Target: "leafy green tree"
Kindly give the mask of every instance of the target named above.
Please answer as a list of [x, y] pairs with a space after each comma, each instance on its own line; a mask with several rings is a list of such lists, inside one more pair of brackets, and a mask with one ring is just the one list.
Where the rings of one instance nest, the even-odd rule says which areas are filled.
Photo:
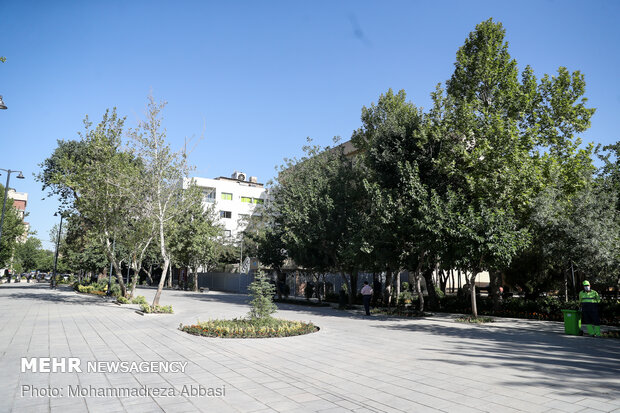
[[217, 250], [215, 238], [221, 234], [222, 230], [216, 221], [216, 217], [212, 208], [205, 209], [201, 201], [202, 193], [193, 185], [186, 189], [186, 199], [188, 203], [185, 214], [170, 224], [170, 232], [169, 239], [171, 252], [177, 264], [189, 268], [192, 273], [192, 291], [198, 291], [198, 268], [208, 266], [210, 262], [216, 259]]
[[[18, 238], [24, 235], [25, 227], [22, 219], [19, 214], [18, 210], [14, 206], [12, 198], [7, 197], [3, 224], [0, 242], [0, 268], [8, 265], [18, 244]], [[4, 194], [5, 189], [4, 186], [0, 184], [0, 197]]]
[[82, 139], [78, 142], [67, 142], [59, 141], [59, 145], [52, 156], [42, 163], [42, 171], [38, 176], [39, 181], [43, 183], [43, 189], [49, 189], [51, 193], [59, 196], [62, 203], [77, 211], [86, 222], [90, 232], [102, 246], [107, 257], [114, 267], [122, 296], [128, 293], [121, 274], [120, 257], [121, 249], [114, 248], [113, 244], [116, 234], [120, 234], [125, 227], [124, 217], [130, 216], [127, 206], [132, 204], [134, 188], [129, 184], [138, 180], [133, 178], [139, 170], [139, 165], [131, 153], [120, 150], [124, 119], [118, 117], [115, 110], [105, 112], [101, 122], [93, 129], [88, 117], [84, 120], [85, 132], [79, 134]]
[[287, 257], [283, 236], [281, 229], [275, 221], [273, 213], [269, 203], [262, 214], [252, 215], [244, 224], [247, 226], [242, 234], [244, 249], [249, 256], [257, 257], [262, 265], [269, 267], [276, 272], [278, 282], [276, 285], [276, 291], [280, 299], [283, 293], [280, 288], [281, 283], [286, 281], [286, 276], [282, 270], [284, 264]]
[[154, 307], [158, 305], [172, 257], [167, 237], [167, 227], [169, 223], [178, 220], [187, 213], [187, 203], [185, 194], [182, 186], [183, 178], [188, 176], [189, 170], [185, 152], [173, 152], [166, 140], [166, 132], [161, 125], [161, 113], [166, 103], [156, 103], [153, 97], [149, 95], [149, 101], [145, 120], [139, 122], [138, 127], [129, 132], [132, 153], [141, 160], [143, 166], [142, 185], [148, 192], [143, 207], [155, 224], [156, 240], [163, 263], [162, 274], [152, 305]]
[[[580, 72], [570, 73], [562, 67], [554, 77], [544, 76], [538, 83], [530, 67], [526, 67], [519, 82], [516, 61], [509, 56], [504, 27], [490, 19], [477, 25], [458, 52], [453, 75], [447, 83], [446, 95], [438, 92], [434, 97], [436, 107], [442, 107], [442, 127], [454, 142], [453, 155], [439, 162], [443, 165], [455, 165], [449, 177], [454, 191], [461, 199], [457, 223], [462, 230], [454, 234], [453, 242], [460, 254], [462, 264], [471, 272], [470, 285], [474, 286], [476, 274], [486, 268], [495, 274], [509, 266], [513, 258], [529, 244], [531, 235], [524, 223], [532, 210], [532, 201], [542, 189], [554, 183], [553, 176], [562, 176], [562, 193], [573, 193], [585, 184], [583, 170], [592, 169], [590, 154], [593, 148], [579, 149], [581, 141], [574, 135], [588, 129], [594, 109], [585, 108], [585, 82]], [[475, 289], [471, 287], [472, 311], [476, 315]]]
[[77, 213], [69, 214], [63, 227], [67, 229], [60, 251], [62, 255], [62, 259], [72, 271], [74, 273], [81, 271], [95, 274], [99, 272], [109, 263], [103, 247], [99, 242], [96, 235], [93, 234], [93, 229], [89, 227], [86, 221]]
[[41, 241], [37, 238], [30, 236], [24, 243], [20, 243], [16, 246], [14, 258], [15, 262], [19, 264], [21, 271], [28, 272], [33, 271], [38, 269], [42, 247]]
[[[376, 268], [386, 269], [388, 275], [408, 268], [412, 274], [420, 302], [420, 311], [424, 310], [424, 298], [421, 292], [420, 276], [424, 275], [431, 298], [435, 301], [432, 273], [442, 248], [442, 233], [449, 210], [447, 206], [448, 182], [447, 175], [436, 163], [442, 152], [451, 148], [446, 138], [432, 121], [432, 115], [426, 115], [407, 100], [404, 90], [396, 94], [390, 90], [379, 98], [378, 103], [362, 110], [362, 127], [353, 134], [352, 140], [356, 147], [361, 149], [368, 172], [364, 181], [372, 203], [372, 223], [365, 228], [373, 228], [367, 234], [366, 241], [375, 253]], [[400, 286], [397, 280], [397, 294]], [[388, 293], [391, 284], [388, 280]]]
[[[342, 147], [322, 150], [318, 147], [305, 147], [306, 155], [300, 159], [289, 160], [282, 169], [277, 179], [277, 185], [273, 188], [272, 213], [275, 228], [281, 236], [287, 253], [296, 263], [307, 271], [318, 274], [332, 270], [341, 273], [351, 292], [356, 290], [357, 274], [362, 264], [359, 260], [359, 253], [363, 247], [361, 237], [367, 205], [363, 202], [361, 176], [357, 171], [357, 161], [345, 157]], [[353, 302], [354, 294], [349, 294], [349, 300]]]

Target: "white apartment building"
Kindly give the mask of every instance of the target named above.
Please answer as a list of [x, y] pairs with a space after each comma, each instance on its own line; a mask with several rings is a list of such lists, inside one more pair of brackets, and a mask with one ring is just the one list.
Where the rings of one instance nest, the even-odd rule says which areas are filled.
[[223, 236], [235, 240], [239, 234], [247, 225], [247, 218], [253, 215], [260, 215], [268, 196], [267, 191], [263, 184], [257, 182], [257, 178], [252, 176], [248, 177], [245, 173], [235, 171], [230, 178], [226, 177], [208, 178], [195, 177], [190, 179], [202, 190], [205, 207], [213, 205], [220, 222], [224, 228]]

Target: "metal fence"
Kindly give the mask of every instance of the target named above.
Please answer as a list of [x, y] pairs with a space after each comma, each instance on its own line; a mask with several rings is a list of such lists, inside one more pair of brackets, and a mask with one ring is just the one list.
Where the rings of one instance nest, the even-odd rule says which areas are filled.
[[198, 288], [208, 288], [214, 291], [221, 291], [245, 294], [248, 294], [248, 286], [255, 278], [252, 270], [249, 274], [229, 273], [198, 273]]

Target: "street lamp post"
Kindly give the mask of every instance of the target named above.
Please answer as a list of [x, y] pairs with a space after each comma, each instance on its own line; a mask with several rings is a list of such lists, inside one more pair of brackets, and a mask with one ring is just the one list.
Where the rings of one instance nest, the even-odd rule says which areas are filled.
[[59, 251], [59, 245], [62, 228], [63, 215], [62, 212], [57, 212], [53, 215], [57, 217], [60, 213], [60, 222], [59, 229], [57, 237], [56, 248], [54, 263], [53, 274], [51, 279], [51, 283], [50, 287], [52, 288], [56, 288], [56, 281], [57, 263]]
[[[7, 177], [5, 189], [4, 194], [4, 198], [1, 217], [0, 220], [0, 242], [2, 238], [3, 221], [4, 221], [7, 197], [9, 188], [10, 178], [11, 173], [15, 172], [19, 172], [18, 179], [22, 179], [26, 178], [23, 175], [22, 171], [13, 170], [0, 168], [0, 170], [7, 172]], [[2, 103], [1, 99], [1, 95], [0, 98], [0, 103]]]

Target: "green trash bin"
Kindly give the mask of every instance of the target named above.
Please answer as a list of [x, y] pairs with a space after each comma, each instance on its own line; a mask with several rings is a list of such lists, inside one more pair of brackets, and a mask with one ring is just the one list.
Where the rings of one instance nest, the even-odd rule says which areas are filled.
[[563, 314], [564, 318], [565, 334], [570, 335], [582, 335], [581, 326], [581, 312], [578, 310], [561, 310]]

